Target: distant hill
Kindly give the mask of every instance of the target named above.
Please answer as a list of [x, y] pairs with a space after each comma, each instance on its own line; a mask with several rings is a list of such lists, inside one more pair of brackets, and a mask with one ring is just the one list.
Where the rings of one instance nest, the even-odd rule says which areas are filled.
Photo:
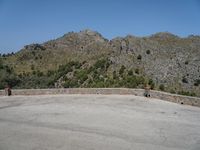
[[195, 95], [200, 96], [200, 36], [190, 36], [186, 38], [182, 38], [167, 32], [162, 32], [146, 37], [137, 37], [130, 35], [123, 37], [118, 37], [109, 41], [97, 32], [89, 30], [85, 30], [77, 33], [73, 32], [68, 33], [57, 39], [46, 42], [42, 44], [33, 44], [25, 46], [22, 50], [13, 55], [5, 57], [1, 57], [3, 64], [10, 67], [16, 75], [19, 81], [13, 86], [16, 88], [35, 88], [60, 87], [133, 87], [135, 88], [144, 86], [144, 84], [149, 83], [153, 88], [167, 91], [173, 93], [177, 93], [187, 95]]

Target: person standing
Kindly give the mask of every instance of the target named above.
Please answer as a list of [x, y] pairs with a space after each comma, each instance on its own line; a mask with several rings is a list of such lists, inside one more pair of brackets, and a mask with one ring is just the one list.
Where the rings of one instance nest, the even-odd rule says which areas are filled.
[[8, 85], [5, 89], [5, 95], [7, 96], [11, 96], [12, 94], [11, 87]]
[[11, 96], [12, 94], [11, 87], [9, 85], [8, 90], [8, 96]]
[[147, 83], [144, 88], [145, 89], [144, 96], [146, 97], [150, 97], [150, 87]]

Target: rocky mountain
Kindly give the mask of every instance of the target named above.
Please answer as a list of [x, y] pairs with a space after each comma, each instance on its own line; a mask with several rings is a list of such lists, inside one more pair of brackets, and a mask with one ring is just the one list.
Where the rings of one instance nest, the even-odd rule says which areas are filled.
[[[103, 75], [106, 83], [108, 78], [113, 78], [115, 72], [118, 76], [121, 68], [125, 68], [126, 75], [132, 71], [134, 75], [143, 77], [148, 80], [152, 80], [155, 85], [153, 88], [158, 89], [163, 85], [164, 90], [175, 93], [193, 93], [198, 96], [200, 96], [200, 36], [190, 36], [186, 38], [181, 38], [170, 33], [164, 32], [159, 33], [146, 37], [137, 37], [130, 35], [123, 37], [118, 37], [111, 40], [107, 40], [100, 33], [89, 30], [85, 30], [77, 33], [73, 32], [68, 33], [57, 39], [46, 42], [42, 44], [33, 44], [25, 46], [22, 50], [11, 56], [2, 58], [5, 65], [10, 66], [17, 75], [27, 74], [31, 74], [38, 71], [46, 74], [51, 71], [56, 71], [62, 66], [66, 66], [70, 62], [79, 62], [81, 65], [79, 69], [87, 70], [97, 63], [98, 60], [106, 60], [109, 64], [109, 65]], [[58, 77], [55, 83], [61, 85], [65, 83], [66, 76], [73, 76], [77, 70], [71, 69], [71, 71]], [[93, 73], [87, 73], [87, 79], [83, 83], [79, 85], [81, 87], [89, 82], [89, 78], [93, 80]], [[123, 80], [123, 77], [119, 76], [118, 81]]]

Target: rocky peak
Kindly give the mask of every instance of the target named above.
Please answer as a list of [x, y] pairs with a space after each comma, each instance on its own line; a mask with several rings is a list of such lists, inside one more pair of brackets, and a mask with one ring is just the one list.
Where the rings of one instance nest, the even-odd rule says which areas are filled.
[[77, 33], [79, 38], [93, 38], [93, 40], [103, 42], [108, 40], [106, 39], [99, 33], [95, 31], [88, 29], [84, 29], [86, 30], [83, 30], [78, 33]]
[[79, 32], [71, 32], [64, 34], [65, 35], [60, 38], [57, 40], [64, 41], [74, 40], [79, 41], [86, 41], [84, 42], [88, 41], [103, 42], [108, 41], [108, 40], [104, 38], [101, 34], [95, 31], [93, 31], [89, 29], [84, 29], [86, 30], [83, 30]]
[[101, 34], [95, 31], [88, 29], [86, 29], [81, 31], [80, 30], [79, 34], [90, 35], [90, 36], [94, 36], [98, 35], [101, 36]]
[[176, 38], [180, 38], [178, 36], [173, 34], [169, 32], [159, 32], [157, 33], [152, 35], [150, 38], [159, 38], [157, 39], [163, 40], [173, 38], [173, 39]]

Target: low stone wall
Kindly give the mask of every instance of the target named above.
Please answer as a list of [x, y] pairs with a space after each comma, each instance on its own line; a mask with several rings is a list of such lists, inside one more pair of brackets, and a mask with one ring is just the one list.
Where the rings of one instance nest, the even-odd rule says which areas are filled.
[[[67, 88], [65, 89], [13, 89], [12, 91], [12, 95], [42, 95], [61, 94], [102, 94], [109, 95], [114, 94], [125, 95], [129, 95], [144, 96], [144, 89], [137, 89], [119, 88]], [[151, 98], [154, 98], [172, 102], [188, 105], [196, 106], [200, 107], [200, 98], [194, 97], [184, 96], [157, 91], [152, 90], [151, 92], [150, 90]], [[4, 90], [0, 90], [0, 96], [6, 95]]]
[[200, 107], [200, 98], [196, 97], [184, 96], [182, 95], [172, 94], [164, 92], [156, 91], [152, 90], [151, 93], [151, 97], [154, 98], [163, 100], [172, 102], [181, 104], [195, 106]]
[[[12, 91], [12, 95], [42, 95], [59, 94], [105, 94], [107, 95], [112, 94], [127, 95], [131, 95], [129, 94], [135, 95], [142, 96], [144, 92], [144, 90], [142, 89], [136, 89], [118, 88], [68, 88], [64, 89], [64, 88], [62, 89], [13, 89]], [[5, 95], [5, 91], [4, 90], [0, 90], [0, 95]]]

